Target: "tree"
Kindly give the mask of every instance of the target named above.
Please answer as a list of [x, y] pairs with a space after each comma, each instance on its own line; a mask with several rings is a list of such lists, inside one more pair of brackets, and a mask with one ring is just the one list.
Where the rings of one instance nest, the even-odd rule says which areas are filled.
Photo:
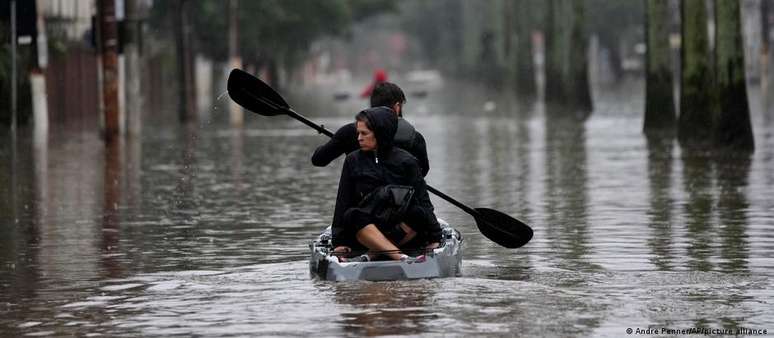
[[673, 82], [670, 58], [669, 33], [669, 7], [668, 0], [645, 0], [647, 9], [646, 22], [647, 49], [646, 62], [646, 90], [644, 128], [645, 133], [658, 130], [673, 129], [676, 121], [673, 91]]
[[[308, 54], [312, 42], [325, 35], [341, 35], [346, 33], [353, 22], [383, 13], [397, 10], [397, 3], [386, 0], [329, 0], [325, 1], [303, 0], [286, 1], [278, 0], [240, 1], [238, 22], [239, 28], [238, 51], [245, 64], [266, 68], [272, 73], [277, 74], [280, 67], [290, 71], [300, 64]], [[191, 43], [195, 50], [216, 61], [225, 62], [228, 58], [228, 26], [228, 2], [220, 0], [199, 0], [195, 1], [177, 0], [186, 1], [193, 41]], [[152, 10], [150, 24], [151, 30], [160, 32], [163, 37], [172, 38], [166, 34], [174, 29], [167, 22], [176, 15], [167, 3], [156, 1]], [[269, 79], [276, 86], [276, 77]]]
[[547, 0], [546, 15], [544, 32], [545, 38], [545, 100], [547, 104], [562, 105], [566, 104], [567, 92], [566, 84], [570, 82], [568, 78], [566, 69], [568, 57], [567, 54], [569, 47], [570, 26], [568, 22], [570, 17], [563, 0]]
[[[11, 21], [10, 5], [8, 1], [2, 1], [0, 8], [0, 43], [0, 94], [0, 124], [7, 125], [12, 124], [12, 72]], [[32, 116], [32, 99], [29, 72], [37, 66], [37, 56], [34, 46], [37, 44], [33, 43], [26, 45], [16, 45], [16, 82], [17, 86], [16, 97], [16, 123], [25, 125]], [[35, 23], [36, 17], [36, 3], [32, 1], [16, 1], [16, 20], [17, 36], [27, 35], [35, 38], [37, 34]]]
[[592, 109], [591, 96], [588, 78], [587, 39], [584, 28], [584, 10], [582, 1], [560, 0], [549, 0], [547, 4], [545, 36], [545, 99], [549, 114], [584, 119], [588, 116]]
[[405, 1], [401, 8], [401, 26], [408, 36], [416, 37], [428, 63], [448, 73], [458, 75], [463, 68], [463, 49], [465, 45], [463, 41], [464, 36], [463, 31], [463, 0], [422, 0], [418, 1]]
[[[393, 1], [381, 0], [358, 1], [354, 0], [331, 0], [327, 1], [305, 0], [286, 1], [276, 0], [266, 0], [262, 1], [246, 1], [240, 2], [239, 34], [240, 52], [245, 62], [266, 66], [270, 73], [276, 73], [279, 68], [292, 70], [304, 60], [312, 43], [319, 38], [326, 35], [338, 35], [345, 34], [354, 22], [379, 14], [397, 10], [397, 6]], [[269, 79], [273, 85], [278, 85], [276, 77]]]
[[534, 99], [537, 94], [537, 90], [535, 80], [535, 68], [533, 60], [533, 55], [534, 51], [532, 43], [532, 31], [534, 27], [534, 22], [532, 18], [536, 11], [534, 9], [535, 5], [532, 1], [524, 0], [518, 0], [515, 7], [517, 22], [515, 26], [515, 50], [509, 51], [515, 55], [515, 61], [514, 82], [517, 96], [527, 99]]
[[189, 15], [190, 7], [193, 3], [186, 0], [175, 0], [167, 3], [171, 6], [174, 17], [174, 24], [173, 29], [175, 40], [175, 47], [177, 59], [178, 80], [179, 118], [181, 122], [186, 122], [194, 120], [196, 116], [195, 111], [195, 84], [193, 58], [193, 53], [192, 28]]
[[587, 24], [590, 34], [597, 36], [600, 46], [608, 51], [610, 68], [614, 81], [618, 82], [624, 76], [623, 59], [635, 41], [640, 42], [644, 14], [643, 2], [637, 1], [583, 0], [587, 6], [593, 10], [587, 12], [588, 18]]
[[681, 80], [680, 114], [678, 121], [678, 139], [683, 146], [707, 145], [711, 140], [712, 126], [712, 69], [709, 59], [710, 54], [708, 45], [707, 16], [705, 0], [682, 0], [681, 5], [682, 30], [681, 67], [682, 71]]
[[717, 91], [717, 111], [715, 115], [714, 142], [716, 146], [738, 149], [754, 150], [754, 143], [746, 87], [744, 55], [740, 18], [740, 8], [739, 1], [723, 0], [715, 0], [715, 12], [716, 32], [715, 39], [715, 68]]
[[504, 70], [503, 50], [508, 36], [502, 25], [507, 19], [503, 17], [504, 1], [487, 0], [485, 1], [462, 1], [461, 8], [462, 12], [461, 23], [462, 45], [460, 51], [455, 53], [460, 54], [462, 74], [468, 78], [482, 82], [495, 88], [499, 88], [507, 77]]
[[570, 106], [574, 108], [582, 118], [586, 119], [593, 109], [588, 71], [588, 38], [585, 28], [585, 16], [584, 1], [572, 1], [572, 6], [574, 18], [572, 27], [569, 60], [572, 89], [570, 99]]
[[769, 38], [770, 34], [769, 15], [769, 1], [760, 1], [761, 25], [761, 53], [760, 57], [761, 71], [761, 92], [764, 93], [765, 98], [768, 94], [768, 81], [769, 73], [768, 69], [769, 57]]

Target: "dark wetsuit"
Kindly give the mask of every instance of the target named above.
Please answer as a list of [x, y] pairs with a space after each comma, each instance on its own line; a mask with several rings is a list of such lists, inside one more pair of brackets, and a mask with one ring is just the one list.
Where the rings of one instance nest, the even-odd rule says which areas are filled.
[[[330, 140], [316, 149], [312, 157], [312, 161], [313, 165], [320, 167], [326, 166], [335, 159], [341, 155], [351, 153], [359, 148], [355, 123], [350, 123], [338, 129]], [[426, 176], [429, 170], [429, 163], [427, 155], [425, 138], [407, 121], [400, 118], [398, 124], [398, 130], [395, 136], [394, 144], [410, 153], [417, 159], [422, 170], [422, 177]]]
[[378, 150], [365, 152], [358, 149], [348, 154], [343, 165], [338, 191], [332, 228], [334, 246], [345, 245], [353, 247], [362, 247], [356, 240], [355, 233], [370, 223], [376, 224], [383, 233], [396, 229], [396, 224], [378, 224], [378, 220], [362, 212], [358, 205], [363, 197], [377, 188], [390, 184], [408, 185], [414, 188], [414, 196], [402, 221], [416, 231], [420, 240], [426, 242], [440, 242], [441, 229], [433, 212], [433, 206], [430, 200], [420, 166], [416, 158], [406, 151], [392, 145], [398, 119], [392, 111], [384, 107], [366, 109], [367, 117], [377, 140]]

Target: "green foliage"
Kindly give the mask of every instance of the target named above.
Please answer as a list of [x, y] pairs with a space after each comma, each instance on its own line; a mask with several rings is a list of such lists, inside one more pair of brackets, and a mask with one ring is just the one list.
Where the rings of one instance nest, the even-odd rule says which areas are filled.
[[240, 22], [239, 29], [240, 53], [248, 60], [259, 60], [269, 58], [280, 59], [291, 64], [297, 61], [307, 50], [310, 44], [316, 39], [324, 35], [333, 35], [341, 33], [351, 22], [351, 14], [350, 9], [344, 1], [314, 1], [310, 0], [296, 1], [264, 0], [266, 1], [243, 1], [239, 3]]
[[622, 61], [620, 57], [634, 56], [633, 45], [644, 40], [644, 27], [645, 9], [643, 1], [628, 0], [624, 1], [594, 0], [586, 0], [587, 16], [587, 28], [590, 36], [598, 36], [600, 45], [610, 51], [609, 55], [611, 59], [611, 69], [616, 80], [620, 79], [623, 74]]
[[391, 0], [346, 0], [346, 2], [351, 11], [351, 17], [356, 22], [362, 21], [368, 18], [384, 13], [397, 13], [399, 10], [397, 1]]
[[[30, 66], [31, 68], [32, 53], [30, 48], [17, 46], [17, 123], [22, 124], [27, 122], [32, 113], [32, 104], [30, 92], [30, 84], [28, 74]], [[11, 49], [10, 43], [5, 45], [0, 45], [0, 93], [4, 93], [0, 98], [0, 124], [9, 125], [12, 119], [11, 104], [11, 79], [12, 75]]]
[[402, 8], [402, 20], [401, 25], [410, 36], [416, 37], [423, 48], [426, 57], [429, 62], [447, 71], [459, 70], [462, 63], [461, 55], [463, 31], [462, 4], [461, 0], [419, 0], [405, 2]]
[[[395, 2], [386, 0], [328, 0], [324, 1], [306, 0], [283, 1], [279, 0], [240, 0], [238, 4], [238, 19], [239, 53], [245, 61], [255, 63], [280, 60], [287, 66], [293, 66], [305, 56], [312, 42], [325, 35], [340, 35], [346, 33], [353, 22], [378, 14], [397, 10]], [[225, 61], [228, 56], [228, 36], [229, 2], [221, 0], [204, 0], [190, 1], [184, 0], [186, 13], [192, 26], [195, 44], [198, 51], [218, 61]], [[171, 1], [156, 2], [152, 9], [150, 24], [153, 30], [163, 36], [173, 31], [171, 27], [174, 7]]]
[[597, 0], [585, 0], [585, 6], [588, 10], [586, 15], [588, 19], [587, 23], [589, 32], [606, 37], [613, 37], [633, 30], [640, 31], [644, 24], [645, 7], [643, 1], [635, 1], [631, 0], [623, 1]]

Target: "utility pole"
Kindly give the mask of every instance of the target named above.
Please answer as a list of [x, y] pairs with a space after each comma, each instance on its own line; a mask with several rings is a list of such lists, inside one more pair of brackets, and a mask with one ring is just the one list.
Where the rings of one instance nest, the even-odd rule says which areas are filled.
[[115, 13], [115, 0], [98, 0], [98, 43], [101, 61], [102, 79], [101, 83], [102, 89], [103, 114], [105, 123], [104, 128], [104, 137], [107, 142], [115, 141], [120, 132], [119, 115], [118, 78], [118, 42], [117, 25]]
[[16, 0], [11, 0], [10, 4], [11, 26], [11, 66], [12, 70], [11, 75], [11, 112], [12, 116], [11, 127], [11, 134], [15, 143], [17, 119], [17, 45]]
[[43, 14], [44, 0], [36, 0], [37, 54], [37, 65], [30, 74], [30, 83], [32, 98], [34, 129], [33, 135], [36, 144], [40, 144], [46, 142], [48, 133], [48, 110], [46, 90], [46, 70], [48, 63], [48, 56], [47, 39], [45, 27], [45, 18]]
[[18, 223], [17, 196], [16, 164], [17, 160], [16, 150], [17, 146], [16, 127], [17, 121], [17, 59], [17, 40], [16, 5], [15, 0], [10, 0], [11, 31], [11, 65], [12, 70], [11, 79], [11, 112], [12, 116], [11, 127], [11, 192], [12, 214], [14, 224]]
[[142, 61], [141, 50], [141, 14], [140, 5], [137, 0], [125, 0], [125, 23], [126, 31], [124, 43], [124, 52], [126, 59], [126, 84], [125, 91], [126, 101], [127, 127], [128, 135], [132, 137], [139, 137], [141, 134], [141, 117], [143, 100], [141, 88]]

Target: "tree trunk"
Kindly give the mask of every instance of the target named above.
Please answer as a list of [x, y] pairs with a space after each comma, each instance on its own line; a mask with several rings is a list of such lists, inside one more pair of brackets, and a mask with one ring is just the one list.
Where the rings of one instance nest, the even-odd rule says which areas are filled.
[[516, 36], [515, 51], [511, 51], [516, 55], [515, 60], [516, 64], [515, 77], [515, 84], [517, 96], [524, 99], [534, 99], [537, 94], [537, 90], [535, 80], [535, 69], [533, 57], [532, 32], [532, 22], [529, 17], [533, 14], [533, 9], [529, 1], [518, 1], [516, 8], [518, 21], [516, 28]]
[[502, 25], [503, 37], [502, 41], [503, 47], [503, 54], [506, 58], [510, 56], [512, 51], [512, 36], [515, 31], [513, 23], [514, 21], [514, 15], [516, 12], [513, 7], [524, 7], [519, 5], [515, 6], [513, 1], [506, 1], [502, 3]]
[[556, 117], [567, 117], [575, 119], [585, 119], [591, 111], [592, 107], [588, 73], [587, 41], [584, 31], [584, 10], [582, 1], [564, 0], [550, 0], [547, 7], [546, 32], [545, 71], [545, 97], [547, 113]]
[[576, 113], [577, 117], [583, 119], [587, 118], [593, 109], [590, 85], [589, 86], [588, 63], [588, 40], [584, 26], [585, 24], [584, 1], [572, 1], [572, 6], [574, 17], [572, 28], [569, 56], [570, 74], [572, 82], [572, 90], [570, 99], [571, 107]]
[[173, 13], [175, 13], [175, 26], [174, 24], [178, 72], [178, 80], [179, 118], [181, 122], [188, 122], [195, 119], [194, 105], [195, 101], [193, 87], [195, 83], [194, 77], [190, 25], [187, 13], [187, 0], [175, 0], [173, 3]]
[[669, 38], [669, 15], [668, 0], [645, 0], [647, 13], [646, 18], [647, 53], [646, 58], [646, 92], [644, 125], [643, 129], [646, 134], [651, 131], [674, 129], [676, 119], [673, 92], [673, 84]]
[[717, 26], [715, 40], [715, 69], [717, 88], [717, 101], [718, 109], [715, 118], [714, 141], [716, 146], [738, 149], [754, 150], [754, 143], [746, 87], [744, 52], [740, 19], [740, 8], [739, 1], [715, 0], [715, 20]]
[[600, 44], [608, 50], [609, 63], [612, 79], [614, 83], [620, 83], [624, 76], [623, 63], [622, 57], [621, 42], [617, 34], [607, 33], [600, 34]]
[[760, 79], [761, 83], [761, 92], [763, 97], [768, 96], [768, 86], [769, 74], [768, 70], [769, 56], [769, 33], [770, 29], [769, 20], [769, 0], [762, 0], [760, 9], [761, 15], [761, 53], [760, 57], [761, 71]]
[[707, 15], [705, 0], [682, 0], [681, 5], [682, 28], [681, 69], [682, 69], [681, 82], [680, 115], [678, 121], [678, 138], [682, 146], [692, 146], [705, 145], [711, 142], [712, 124], [712, 70], [709, 59], [710, 55], [708, 46]]
[[564, 0], [547, 0], [545, 36], [545, 100], [547, 105], [556, 106], [561, 106], [567, 104], [567, 95], [568, 91], [567, 86], [568, 80], [566, 76], [567, 57], [566, 57], [569, 47], [569, 41], [570, 27], [567, 21], [568, 17], [564, 9], [565, 5]]

